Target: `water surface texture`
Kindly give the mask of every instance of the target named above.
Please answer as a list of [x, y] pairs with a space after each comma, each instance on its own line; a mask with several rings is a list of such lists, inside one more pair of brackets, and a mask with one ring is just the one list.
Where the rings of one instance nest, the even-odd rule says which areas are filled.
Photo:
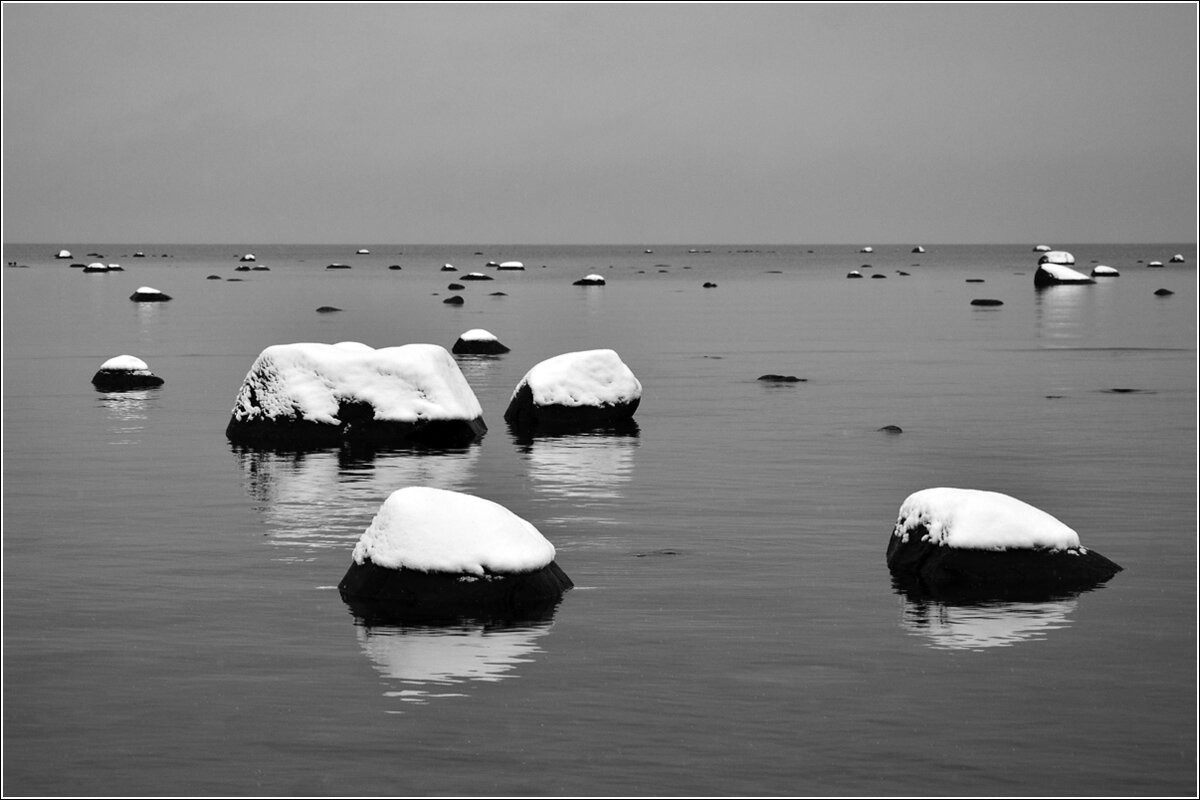
[[[1196, 792], [1196, 246], [1054, 244], [1075, 254], [1079, 270], [1106, 263], [1122, 274], [1093, 286], [1034, 289], [1035, 245], [886, 246], [633, 246], [625, 247], [114, 245], [5, 245], [3, 299], [4, 791], [9, 794], [491, 794], [1122, 795]], [[513, 350], [502, 357], [459, 357], [490, 430], [479, 443], [459, 450], [279, 453], [233, 447], [223, 435], [238, 387], [258, 352], [274, 343], [358, 341], [377, 347], [427, 341], [448, 347], [470, 328], [487, 328]], [[557, 547], [559, 563], [576, 584], [549, 619], [521, 625], [409, 628], [358, 621], [336, 591], [354, 544], [388, 493], [413, 484], [486, 496], [531, 521]], [[1095, 591], [1038, 602], [957, 605], [911, 598], [895, 590], [883, 556], [898, 509], [909, 493], [938, 485], [1004, 491], [1053, 514], [1126, 570]], [[517, 440], [502, 422], [511, 391], [534, 363], [566, 351], [612, 347], [645, 386], [635, 432]], [[104, 360], [128, 352], [167, 381], [159, 389], [101, 394], [89, 381]], [[466, 283], [463, 306], [446, 306], [449, 263], [496, 279]], [[86, 264], [96, 251], [125, 271], [89, 275], [52, 256], [65, 246]], [[168, 304], [131, 303], [128, 295], [145, 284], [174, 296]], [[234, 271], [246, 251], [270, 270]], [[571, 285], [593, 271], [607, 277], [603, 288]], [[495, 271], [485, 262], [524, 261], [525, 271]], [[803, 378], [790, 384], [757, 381], [767, 372]]]

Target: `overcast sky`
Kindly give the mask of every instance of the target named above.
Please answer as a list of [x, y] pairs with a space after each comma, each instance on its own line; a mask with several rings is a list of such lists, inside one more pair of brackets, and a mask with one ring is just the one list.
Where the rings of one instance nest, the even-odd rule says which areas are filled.
[[1033, 5], [415, 5], [3, 4], [3, 239], [8, 242], [535, 243], [1191, 242], [1197, 227], [1197, 5]]

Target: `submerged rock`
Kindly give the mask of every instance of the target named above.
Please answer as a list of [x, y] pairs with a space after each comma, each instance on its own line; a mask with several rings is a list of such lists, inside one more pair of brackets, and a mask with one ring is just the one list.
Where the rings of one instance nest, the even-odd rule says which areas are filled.
[[323, 314], [339, 312], [344, 310], [338, 307], [328, 306], [321, 306], [316, 309], [316, 313], [320, 313]]
[[1050, 596], [1092, 589], [1111, 578], [1123, 568], [1103, 556], [1082, 546], [1077, 533], [1049, 514], [1012, 497], [999, 493], [967, 489], [933, 488], [910, 494], [901, 507], [887, 547], [887, 565], [900, 586], [928, 595], [958, 600]]
[[560, 432], [629, 425], [641, 399], [642, 385], [614, 350], [607, 349], [562, 354], [539, 363], [528, 372], [517, 385], [504, 416], [509, 425], [519, 430], [540, 430]]
[[475, 272], [470, 272], [460, 276], [460, 280], [469, 281], [490, 281], [495, 279], [491, 276], [483, 273]]
[[352, 563], [337, 589], [358, 616], [412, 623], [448, 622], [465, 618], [511, 620], [541, 616], [556, 605], [574, 584], [555, 561], [555, 547], [531, 524], [497, 503], [467, 494], [416, 486], [397, 490], [387, 498], [353, 550]]
[[1003, 305], [1003, 302], [997, 299], [985, 298], [978, 298], [971, 301], [971, 306], [999, 306]]
[[759, 377], [757, 380], [762, 382], [777, 383], [792, 383], [805, 382], [808, 380], [792, 375], [770, 374], [766, 374]]
[[879, 432], [883, 432], [891, 434], [899, 434], [903, 432], [902, 428], [896, 425], [890, 424], [877, 429]]
[[1169, 259], [1170, 263], [1185, 263], [1185, 259], [1182, 254], [1175, 254]]
[[326, 270], [348, 270], [352, 268], [351, 265], [346, 264], [342, 263], [332, 263], [326, 266]]
[[145, 361], [130, 355], [122, 355], [110, 359], [103, 363], [92, 379], [92, 383], [100, 391], [120, 391], [160, 386], [165, 381], [151, 372]]
[[250, 445], [295, 448], [334, 446], [347, 442], [379, 446], [418, 444], [439, 446], [468, 444], [486, 433], [481, 406], [453, 358], [444, 348], [427, 343], [377, 349], [353, 341], [334, 345], [314, 343], [283, 344], [266, 348], [253, 364], [238, 393], [225, 435], [233, 442]]
[[451, 352], [457, 355], [462, 354], [485, 355], [497, 355], [510, 352], [510, 348], [504, 345], [491, 333], [483, 329], [473, 329], [463, 333], [457, 340], [453, 346]]

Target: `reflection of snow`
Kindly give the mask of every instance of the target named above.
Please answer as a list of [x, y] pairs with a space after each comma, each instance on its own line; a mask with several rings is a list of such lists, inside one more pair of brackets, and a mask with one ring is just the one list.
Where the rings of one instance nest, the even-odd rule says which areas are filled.
[[545, 519], [546, 522], [575, 521], [585, 519], [604, 522], [609, 520], [593, 516], [624, 497], [626, 486], [631, 482], [635, 454], [639, 441], [637, 437], [604, 435], [578, 435], [535, 439], [525, 453], [536, 501], [551, 503], [557, 508], [570, 509], [571, 516]]
[[395, 490], [412, 485], [461, 491], [472, 477], [479, 450], [478, 446], [451, 452], [401, 452], [354, 458], [339, 450], [292, 453], [278, 453], [254, 450], [236, 450], [244, 478], [244, 487], [249, 495], [260, 502], [272, 544], [307, 549], [343, 548], [348, 556], [385, 499]]
[[148, 405], [151, 395], [149, 390], [119, 392], [106, 392], [99, 397], [100, 404], [107, 411], [110, 422], [108, 432], [115, 437], [110, 443], [120, 445], [137, 443], [137, 439], [133, 437], [144, 429]]
[[1077, 338], [1095, 300], [1096, 292], [1092, 286], [1062, 285], [1048, 287], [1036, 293], [1035, 299], [1037, 338], [1052, 340]]
[[361, 627], [356, 628], [360, 645], [383, 677], [398, 684], [401, 688], [385, 692], [385, 696], [398, 698], [403, 702], [424, 703], [435, 697], [462, 696], [463, 692], [442, 690], [475, 681], [493, 682], [516, 676], [510, 673], [519, 665], [533, 661], [534, 654], [543, 652], [536, 640], [550, 631], [548, 623], [503, 629], [489, 629], [480, 624], [449, 628]]
[[1074, 599], [1043, 602], [1002, 602], [964, 606], [952, 606], [934, 602], [914, 602], [904, 599], [901, 620], [902, 626], [912, 634], [925, 636], [931, 640], [929, 646], [935, 649], [974, 650], [1014, 645], [1020, 642], [1045, 639], [1050, 631], [1069, 627], [1071, 623], [1068, 618], [1078, 602]]

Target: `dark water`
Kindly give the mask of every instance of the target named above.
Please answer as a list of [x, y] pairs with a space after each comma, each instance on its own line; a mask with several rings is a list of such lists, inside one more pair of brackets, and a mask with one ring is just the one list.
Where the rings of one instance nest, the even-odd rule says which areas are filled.
[[[370, 247], [200, 246], [5, 245], [4, 296], [4, 790], [6, 794], [1004, 794], [1193, 794], [1196, 788], [1197, 278], [1195, 245], [1066, 245], [1081, 266], [1114, 265], [1123, 275], [1096, 286], [1033, 290], [1033, 246], [879, 246], [868, 256], [846, 246], [686, 247]], [[480, 444], [457, 452], [281, 455], [234, 449], [222, 435], [238, 386], [263, 347], [293, 341], [451, 344], [463, 330], [486, 327], [513, 349], [503, 358], [460, 360], [491, 428]], [[390, 491], [413, 484], [460, 490], [495, 500], [534, 523], [557, 547], [559, 563], [576, 583], [549, 623], [503, 629], [364, 627], [336, 593], [356, 540]], [[898, 508], [909, 492], [941, 485], [1004, 491], [1056, 515], [1125, 570], [1106, 586], [1070, 599], [965, 607], [910, 600], [893, 589], [883, 555]], [[645, 385], [637, 435], [514, 441], [501, 420], [511, 389], [534, 363], [561, 352], [613, 347]], [[99, 394], [89, 380], [102, 361], [124, 352], [142, 357], [167, 384], [141, 393]], [[60, 247], [101, 252], [124, 273], [86, 275], [51, 257]], [[446, 307], [447, 262], [497, 278], [467, 285], [465, 306]], [[144, 284], [175, 296], [165, 305], [133, 304], [127, 296]], [[234, 273], [237, 255], [250, 250], [270, 271]], [[524, 260], [526, 272], [484, 271], [484, 261]], [[610, 278], [603, 289], [569, 285], [588, 271]], [[796, 374], [806, 382], [764, 386], [762, 373]], [[888, 280], [845, 280], [865, 263]], [[1188, 263], [1147, 268], [1179, 251]], [[1001, 307], [971, 307], [972, 298], [1002, 299]]]

